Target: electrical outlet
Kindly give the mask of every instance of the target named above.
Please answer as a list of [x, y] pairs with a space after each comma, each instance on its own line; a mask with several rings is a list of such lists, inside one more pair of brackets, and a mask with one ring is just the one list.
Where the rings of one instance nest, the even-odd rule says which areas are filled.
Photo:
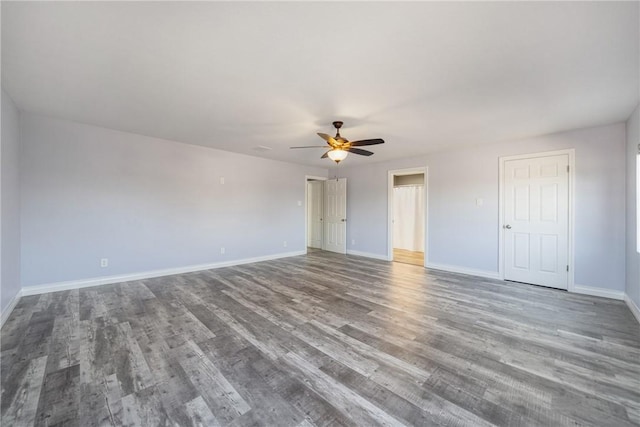
[[225, 178], [224, 176], [220, 176], [220, 184], [223, 185], [225, 184]]
[[283, 247], [287, 247], [287, 241], [284, 241], [283, 243]]
[[352, 246], [355, 245], [355, 239], [351, 239], [353, 240], [351, 242]]
[[108, 267], [108, 266], [109, 261], [108, 258], [102, 258], [100, 261], [100, 266], [103, 268]]
[[225, 247], [221, 247], [220, 249], [220, 253], [223, 254], [227, 253], [226, 252]]
[[300, 206], [302, 206], [302, 201], [298, 200], [300, 201], [297, 201], [297, 205]]

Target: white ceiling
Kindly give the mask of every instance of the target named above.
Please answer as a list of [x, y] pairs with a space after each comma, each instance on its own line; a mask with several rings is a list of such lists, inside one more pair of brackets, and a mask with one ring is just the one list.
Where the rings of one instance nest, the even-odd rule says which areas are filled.
[[[104, 3], [2, 2], [2, 84], [20, 109], [136, 133], [281, 160], [328, 167], [331, 161], [319, 159], [323, 149], [289, 150], [288, 146], [322, 144], [316, 132], [332, 133], [332, 120], [344, 119], [343, 135], [351, 140], [380, 137], [388, 143], [373, 147], [374, 157], [349, 156], [345, 163], [355, 164], [423, 154], [431, 151], [519, 138], [626, 120], [639, 100], [639, 2], [423, 3], [268, 3], [181, 3], [159, 2]], [[268, 152], [253, 151], [259, 145], [273, 148]]]

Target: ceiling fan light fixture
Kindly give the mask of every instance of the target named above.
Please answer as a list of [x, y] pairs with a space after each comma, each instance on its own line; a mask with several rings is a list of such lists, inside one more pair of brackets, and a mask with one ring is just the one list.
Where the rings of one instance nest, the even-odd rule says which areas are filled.
[[347, 157], [349, 152], [363, 156], [370, 156], [374, 154], [373, 152], [356, 147], [368, 146], [381, 144], [385, 141], [379, 138], [354, 141], [350, 141], [340, 135], [339, 131], [343, 124], [341, 121], [335, 121], [333, 124], [337, 131], [335, 137], [319, 132], [316, 134], [326, 142], [327, 146], [305, 146], [289, 147], [293, 149], [306, 148], [330, 148], [321, 157], [322, 159], [329, 158], [338, 164]]
[[340, 149], [334, 149], [330, 151], [327, 154], [329, 158], [337, 163], [338, 163], [346, 158], [348, 154], [348, 152], [344, 150]]

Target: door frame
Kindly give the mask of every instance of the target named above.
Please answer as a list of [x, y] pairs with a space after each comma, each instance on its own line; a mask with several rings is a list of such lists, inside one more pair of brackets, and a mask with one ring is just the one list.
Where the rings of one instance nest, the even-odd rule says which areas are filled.
[[394, 176], [410, 175], [419, 174], [423, 174], [424, 178], [424, 234], [424, 263], [423, 267], [426, 267], [428, 260], [428, 235], [429, 237], [428, 228], [428, 166], [419, 167], [391, 170], [388, 171], [388, 187], [387, 202], [388, 206], [387, 229], [387, 261], [393, 261], [393, 198]]
[[[309, 180], [325, 181], [329, 178], [319, 176], [305, 175], [304, 188], [305, 193], [304, 206], [305, 206], [304, 211], [304, 220], [305, 226], [304, 231], [305, 247], [304, 249], [305, 253], [308, 253], [308, 229], [309, 225], [308, 216], [309, 211], [308, 194], [308, 184]], [[322, 241], [322, 245], [324, 248], [324, 228], [322, 231], [323, 236]]]
[[568, 179], [568, 251], [568, 259], [569, 267], [567, 288], [568, 292], [574, 292], [575, 266], [575, 246], [574, 241], [575, 219], [575, 148], [567, 149], [523, 154], [519, 155], [505, 156], [499, 157], [499, 215], [498, 222], [499, 244], [499, 259], [498, 272], [501, 280], [505, 280], [505, 253], [504, 248], [505, 244], [504, 222], [505, 209], [504, 200], [504, 177], [505, 162], [513, 160], [518, 160], [559, 155], [568, 155], [569, 168]]

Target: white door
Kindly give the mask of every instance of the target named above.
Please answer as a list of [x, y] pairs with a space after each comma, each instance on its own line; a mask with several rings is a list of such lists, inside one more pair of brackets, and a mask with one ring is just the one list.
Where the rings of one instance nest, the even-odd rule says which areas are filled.
[[331, 179], [324, 182], [324, 204], [325, 208], [324, 223], [324, 249], [329, 251], [346, 254], [346, 178], [340, 179]]
[[505, 279], [515, 281], [562, 289], [568, 289], [569, 187], [569, 159], [567, 154], [504, 161], [504, 241]]
[[309, 230], [308, 239], [308, 243], [309, 247], [322, 249], [323, 225], [323, 181], [310, 181], [308, 184], [308, 194], [309, 198], [308, 203], [309, 214], [308, 223]]

